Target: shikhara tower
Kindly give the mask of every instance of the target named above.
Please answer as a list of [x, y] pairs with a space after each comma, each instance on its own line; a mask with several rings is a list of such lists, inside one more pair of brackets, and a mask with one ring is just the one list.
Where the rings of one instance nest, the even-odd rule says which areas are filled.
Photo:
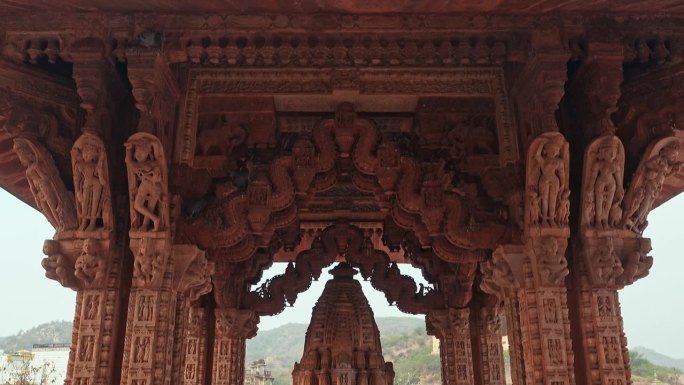
[[346, 263], [341, 263], [329, 272], [335, 277], [327, 282], [322, 294], [313, 309], [311, 321], [307, 331], [301, 362], [295, 363], [293, 374], [293, 385], [393, 385], [394, 375], [392, 363], [384, 361], [378, 329], [374, 319], [373, 312], [362, 290], [360, 283], [352, 277], [358, 273]]

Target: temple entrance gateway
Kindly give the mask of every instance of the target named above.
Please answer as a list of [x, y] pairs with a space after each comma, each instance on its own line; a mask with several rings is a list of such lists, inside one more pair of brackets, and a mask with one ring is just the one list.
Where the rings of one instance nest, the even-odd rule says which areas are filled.
[[[245, 340], [256, 335], [260, 317], [278, 313], [334, 262], [347, 262], [402, 311], [425, 316], [428, 333], [438, 336], [444, 385], [503, 385], [501, 321], [507, 319], [514, 385], [629, 385], [631, 378], [617, 290], [647, 275], [652, 262], [649, 240], [642, 236], [651, 209], [684, 190], [681, 112], [683, 70], [677, 43], [683, 38], [681, 6], [657, 1], [647, 8], [619, 1], [613, 6], [623, 14], [612, 18], [600, 2], [472, 5], [426, 2], [426, 9], [382, 1], [367, 5], [303, 1], [287, 5], [235, 2], [236, 10], [207, 1], [185, 5], [169, 0], [143, 6], [124, 0], [114, 5], [87, 5], [93, 12], [69, 13], [87, 7], [74, 0], [59, 14], [33, 1], [20, 5], [0, 0], [3, 40], [0, 76], [0, 185], [43, 213], [57, 232], [44, 246], [46, 276], [78, 292], [68, 385], [243, 384]], [[398, 269], [404, 263], [420, 268], [432, 287], [420, 287]], [[286, 272], [252, 289], [272, 262], [288, 262]]]

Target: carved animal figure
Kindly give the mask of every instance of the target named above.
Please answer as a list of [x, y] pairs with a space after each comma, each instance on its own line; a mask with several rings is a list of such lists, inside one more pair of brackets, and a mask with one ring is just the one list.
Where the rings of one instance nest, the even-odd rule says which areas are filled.
[[246, 127], [241, 123], [229, 120], [224, 114], [216, 123], [213, 127], [202, 129], [197, 136], [197, 147], [199, 151], [199, 155], [223, 155], [229, 157], [232, 155], [234, 149], [245, 141], [247, 137]]

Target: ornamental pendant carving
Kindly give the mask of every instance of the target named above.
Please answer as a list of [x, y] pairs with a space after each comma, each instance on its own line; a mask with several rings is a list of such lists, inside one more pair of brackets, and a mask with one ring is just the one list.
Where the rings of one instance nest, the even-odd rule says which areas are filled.
[[79, 222], [79, 230], [83, 231], [108, 230], [113, 230], [113, 216], [111, 202], [111, 195], [109, 183], [109, 173], [107, 161], [107, 154], [103, 141], [97, 136], [90, 133], [83, 133], [72, 147], [71, 154], [77, 210]]
[[169, 203], [167, 165], [162, 145], [158, 138], [148, 133], [138, 133], [131, 136], [125, 144], [126, 152], [125, 160], [127, 167], [128, 175], [131, 223], [131, 233], [160, 232], [169, 230]]

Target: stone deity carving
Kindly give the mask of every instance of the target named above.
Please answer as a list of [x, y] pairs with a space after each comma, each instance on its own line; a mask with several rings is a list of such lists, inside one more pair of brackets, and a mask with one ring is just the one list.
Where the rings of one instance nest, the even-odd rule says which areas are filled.
[[98, 254], [97, 245], [94, 241], [87, 239], [83, 241], [82, 251], [75, 263], [75, 270], [74, 275], [87, 285], [94, 285], [102, 283], [106, 269], [106, 261]]
[[587, 226], [604, 230], [614, 227], [619, 224], [621, 217], [616, 217], [619, 213], [616, 209], [620, 204], [624, 195], [623, 183], [624, 163], [625, 156], [622, 144], [616, 136], [605, 136], [595, 140], [588, 148], [585, 158], [583, 201], [582, 208], [583, 212], [582, 223]]
[[163, 274], [164, 262], [164, 257], [156, 251], [151, 244], [151, 239], [143, 238], [140, 242], [138, 250], [135, 256], [133, 277], [136, 285], [140, 287], [146, 287], [157, 283]]
[[141, 232], [152, 231], [156, 232], [166, 230], [168, 199], [166, 188], [166, 166], [161, 144], [157, 138], [152, 135], [144, 133], [139, 133], [132, 136], [126, 144], [126, 161], [129, 179], [129, 193], [131, 201], [131, 231], [137, 231]]
[[84, 133], [77, 141], [71, 151], [77, 209], [79, 217], [79, 230], [92, 231], [98, 228], [111, 229], [111, 207], [106, 156], [106, 151], [100, 139], [92, 134]]
[[567, 261], [557, 240], [555, 237], [544, 237], [539, 240], [540, 244], [537, 248], [539, 249], [537, 255], [539, 266], [540, 278], [543, 285], [560, 285], [569, 273]]
[[53, 160], [48, 153], [42, 146], [27, 139], [17, 138], [14, 142], [13, 148], [21, 163], [26, 169], [26, 177], [37, 206], [46, 217], [50, 223], [58, 232], [64, 230], [72, 230], [77, 227], [76, 212], [74, 207], [73, 196], [69, 194], [61, 179]]
[[528, 157], [527, 188], [527, 214], [529, 224], [550, 227], [564, 226], [569, 212], [566, 208], [565, 202], [569, 196], [568, 188], [569, 162], [568, 145], [563, 136], [558, 133], [549, 132], [543, 134], [532, 142], [530, 149], [530, 153]]
[[679, 170], [684, 163], [679, 158], [681, 147], [681, 140], [675, 137], [668, 137], [658, 141], [650, 146], [646, 151], [623, 203], [624, 212], [622, 223], [625, 228], [641, 233], [647, 225], [646, 219], [656, 200], [662, 188], [666, 178]]
[[623, 272], [616, 280], [619, 285], [623, 286], [628, 285], [643, 277], [647, 276], [653, 263], [653, 258], [647, 254], [651, 251], [651, 245], [649, 239], [641, 239], [640, 244], [638, 249], [630, 252], [627, 254], [627, 258], [623, 265]]
[[594, 278], [597, 282], [595, 283], [602, 285], [614, 285], [617, 279], [623, 272], [623, 268], [622, 263], [616, 253], [611, 238], [606, 238], [601, 241], [596, 250], [591, 257], [591, 262], [594, 272]]

